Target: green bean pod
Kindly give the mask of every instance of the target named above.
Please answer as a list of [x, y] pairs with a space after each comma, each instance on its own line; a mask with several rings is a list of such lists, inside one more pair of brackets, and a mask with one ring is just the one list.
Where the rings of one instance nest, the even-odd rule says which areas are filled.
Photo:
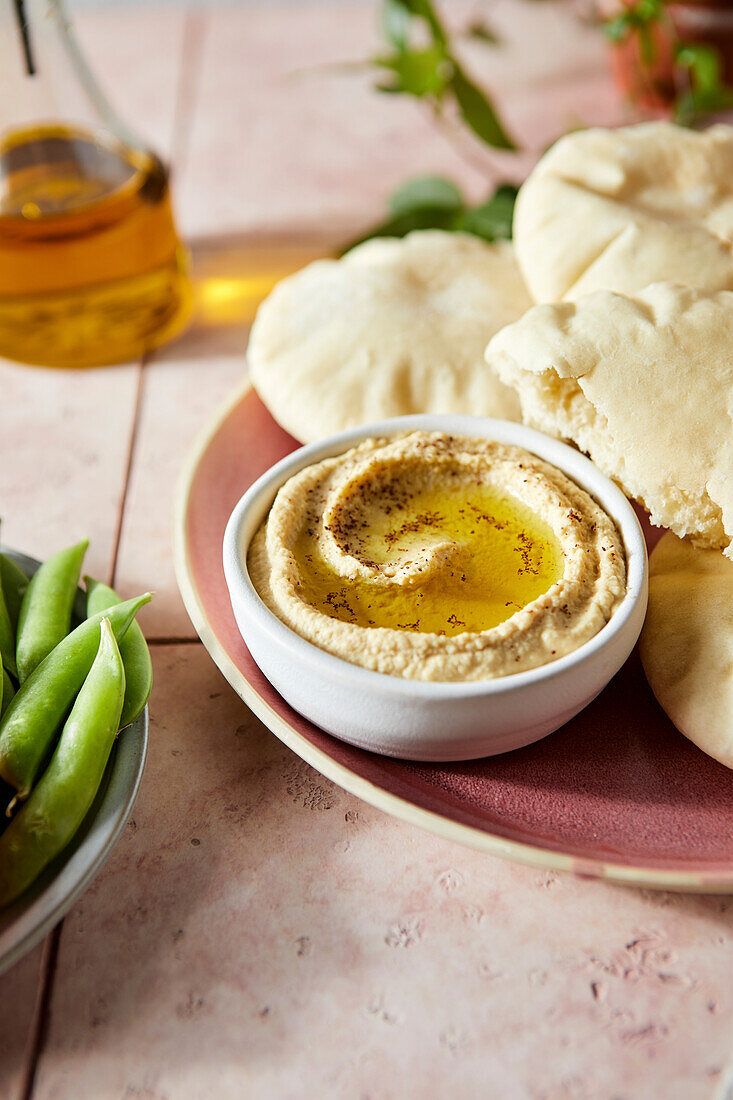
[[31, 579], [22, 601], [17, 628], [16, 653], [18, 678], [21, 685], [48, 654], [70, 631], [71, 617], [83, 559], [89, 540], [83, 540], [75, 545], [61, 551], [49, 558], [40, 566]]
[[2, 669], [2, 685], [0, 709], [0, 718], [5, 712], [15, 694], [15, 689], [6, 669]]
[[[125, 697], [120, 722], [121, 728], [127, 726], [142, 712], [149, 697], [152, 686], [152, 664], [149, 650], [142, 631], [138, 623], [134, 621], [119, 642], [119, 647], [125, 669], [126, 683]], [[122, 601], [112, 588], [86, 575], [84, 579], [87, 591], [86, 609], [88, 617], [118, 604]]]
[[0, 553], [0, 581], [11, 623], [14, 634], [17, 630], [18, 620], [23, 597], [30, 581], [24, 572], [8, 555]]
[[152, 598], [152, 593], [146, 593], [85, 620], [59, 643], [34, 671], [16, 693], [0, 722], [0, 776], [17, 790], [19, 799], [27, 798], [39, 768], [53, 741], [54, 736], [88, 673], [99, 645], [101, 620], [107, 616], [117, 639], [122, 637], [140, 608]]
[[64, 849], [79, 828], [98, 791], [118, 728], [125, 689], [124, 667], [109, 619], [102, 619], [99, 647], [87, 676], [78, 694], [51, 761], [29, 798], [0, 837], [0, 907], [9, 904], [29, 886], [51, 860]]

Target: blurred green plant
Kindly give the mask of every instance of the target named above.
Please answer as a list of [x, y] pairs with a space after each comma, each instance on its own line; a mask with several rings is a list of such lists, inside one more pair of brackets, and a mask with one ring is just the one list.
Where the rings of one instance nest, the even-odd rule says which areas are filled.
[[673, 119], [681, 125], [695, 126], [717, 112], [733, 109], [733, 88], [724, 81], [720, 54], [713, 45], [681, 41], [668, 9], [670, 0], [635, 0], [618, 13], [604, 21], [603, 29], [610, 41], [620, 45], [634, 38], [638, 42], [640, 63], [651, 72], [658, 60], [658, 38], [654, 36], [661, 33], [671, 46], [674, 93], [671, 109]]
[[366, 240], [376, 237], [402, 237], [415, 230], [436, 229], [467, 232], [489, 241], [511, 238], [513, 210], [518, 188], [511, 184], [502, 184], [483, 202], [475, 206], [468, 204], [457, 186], [449, 180], [438, 176], [425, 176], [412, 179], [401, 185], [389, 198], [389, 215], [387, 219], [345, 247], [345, 252]]
[[619, 43], [625, 41], [630, 35], [637, 35], [640, 45], [640, 55], [645, 65], [651, 65], [657, 56], [651, 28], [666, 15], [664, 0], [637, 0], [637, 2], [628, 6], [624, 11], [606, 20], [603, 25], [606, 36], [613, 42]]
[[[382, 0], [381, 24], [386, 49], [372, 57], [367, 64], [378, 72], [376, 90], [384, 94], [412, 96], [425, 104], [445, 134], [456, 141], [456, 128], [466, 127], [481, 143], [494, 149], [512, 152], [517, 149], [488, 94], [474, 82], [457, 56], [454, 42], [431, 0]], [[414, 230], [431, 228], [472, 233], [488, 241], [511, 237], [512, 216], [517, 187], [503, 183], [483, 202], [475, 206], [469, 205], [454, 182], [437, 176], [423, 176], [408, 181], [391, 194], [387, 219], [350, 244], [344, 251], [372, 237], [387, 236], [401, 237]], [[484, 20], [473, 20], [464, 32], [466, 37], [491, 46], [500, 45], [500, 38]]]
[[[476, 164], [464, 142], [466, 128], [485, 147], [511, 153], [517, 149], [488, 93], [474, 82], [457, 56], [455, 39], [466, 37], [491, 47], [502, 44], [499, 35], [483, 20], [473, 20], [466, 29], [451, 36], [432, 0], [381, 0], [381, 24], [385, 48], [365, 63], [377, 72], [376, 90], [383, 94], [410, 96], [427, 106], [437, 124], [463, 155]], [[718, 111], [733, 109], [733, 89], [724, 82], [720, 55], [712, 45], [681, 41], [668, 11], [669, 0], [628, 0], [620, 12], [600, 22], [608, 39], [620, 46], [632, 39], [637, 40], [639, 63], [651, 73], [658, 61], [659, 33], [662, 29], [671, 48], [675, 94], [671, 109], [675, 122], [692, 127]], [[387, 218], [348, 246], [344, 251], [372, 237], [389, 236], [401, 237], [414, 230], [435, 228], [444, 230], [469, 232], [489, 241], [511, 237], [516, 186], [504, 182], [481, 204], [470, 206], [455, 183], [439, 176], [424, 176], [407, 181], [390, 196]]]
[[[381, 93], [410, 95], [425, 101], [435, 115], [445, 115], [447, 110], [453, 109], [474, 134], [483, 142], [494, 148], [515, 151], [516, 146], [503, 124], [490, 98], [470, 77], [457, 57], [452, 40], [431, 0], [382, 0], [382, 28], [388, 50], [372, 57], [369, 62], [381, 73], [376, 87]], [[468, 35], [493, 45], [500, 41], [487, 24], [474, 22], [469, 26]]]
[[679, 94], [675, 104], [675, 119], [682, 125], [692, 126], [701, 121], [707, 116], [721, 111], [733, 109], [733, 88], [724, 82], [721, 73], [722, 66], [719, 52], [712, 47], [700, 44], [686, 44], [681, 42], [676, 44], [675, 57], [678, 65], [689, 72], [690, 86]]

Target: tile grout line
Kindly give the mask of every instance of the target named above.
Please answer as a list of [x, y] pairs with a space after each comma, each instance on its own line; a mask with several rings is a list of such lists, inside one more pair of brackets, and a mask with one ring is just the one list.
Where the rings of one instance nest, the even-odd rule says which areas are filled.
[[209, 18], [204, 13], [190, 7], [186, 9], [181, 56], [181, 68], [176, 93], [169, 160], [178, 177], [184, 173], [189, 148], [189, 141], [197, 91], [202, 68], [204, 41]]
[[[20, 1092], [18, 1100], [31, 1100], [38, 1066], [49, 1028], [52, 996], [64, 919], [63, 917], [47, 936], [40, 967], [39, 988]], [[132, 424], [125, 464], [124, 481], [113, 544], [113, 553], [110, 574], [110, 586], [114, 585], [125, 510], [142, 403], [144, 357], [136, 366], [137, 378]]]
[[[181, 51], [181, 66], [175, 94], [175, 102], [171, 132], [170, 161], [178, 166], [183, 157], [182, 151], [185, 147], [192, 115], [197, 79], [201, 66], [202, 51], [201, 46], [205, 21], [201, 13], [188, 9], [186, 13]], [[138, 375], [132, 428], [127, 455], [124, 486], [120, 503], [118, 524], [116, 528], [109, 583], [113, 588], [117, 579], [117, 571], [125, 514], [135, 450], [140, 424], [145, 378], [145, 369], [154, 358], [154, 351], [144, 354], [137, 367]], [[188, 73], [193, 75], [187, 80]]]
[[144, 369], [147, 357], [143, 356], [137, 366], [137, 378], [131, 430], [128, 445], [125, 466], [124, 481], [119, 504], [118, 519], [114, 537], [112, 560], [110, 568], [109, 583], [111, 587], [115, 586], [119, 554], [135, 450], [139, 430], [144, 384]]
[[[61, 934], [63, 925], [63, 918], [47, 936], [41, 961], [37, 997], [18, 1100], [30, 1100], [33, 1094], [38, 1067], [49, 1029], [52, 995], [58, 960]], [[201, 15], [189, 9], [187, 13], [181, 55], [181, 72], [177, 89], [171, 143], [171, 160], [183, 161], [193, 110], [197, 78], [201, 68], [203, 28], [207, 22]], [[124, 521], [135, 449], [139, 428], [144, 386], [145, 367], [149, 357], [144, 356], [137, 364], [137, 380], [132, 426], [126, 458], [124, 480], [114, 538], [109, 580], [111, 587], [115, 584]], [[187, 639], [149, 639], [152, 645], [197, 643], [199, 638]]]
[[[188, 10], [181, 54], [181, 73], [177, 90], [171, 144], [171, 159], [182, 160], [193, 110], [197, 77], [201, 67], [202, 49], [202, 31], [205, 21], [200, 14]], [[30, 1100], [33, 1092], [37, 1069], [49, 1026], [51, 1001], [63, 923], [62, 919], [47, 936], [41, 961], [37, 999], [20, 1092], [20, 1100]], [[108, 583], [115, 585], [124, 521], [142, 405], [146, 356], [137, 365], [137, 381], [132, 426], [126, 459], [123, 490], [121, 496]], [[152, 645], [196, 643], [199, 639], [166, 638], [149, 640]]]
[[[184, 170], [199, 78], [202, 68], [203, 44], [208, 18], [205, 14], [189, 7], [186, 11], [181, 49], [181, 64], [176, 90], [171, 135], [169, 160], [178, 175]], [[114, 587], [116, 576], [128, 493], [142, 406], [146, 369], [155, 359], [155, 350], [144, 356], [140, 364], [134, 416], [127, 461], [125, 484], [121, 503], [112, 564], [110, 585]], [[146, 637], [149, 646], [189, 644], [199, 643], [199, 637], [179, 637], [174, 636]]]
[[[181, 53], [180, 73], [177, 83], [171, 132], [170, 161], [177, 164], [182, 160], [192, 116], [197, 78], [200, 71], [202, 54], [201, 45], [205, 20], [200, 13], [187, 9], [185, 19]], [[146, 367], [154, 358], [154, 351], [144, 354], [138, 365], [138, 375], [132, 428], [127, 455], [124, 486], [120, 503], [118, 524], [116, 528], [109, 583], [113, 588], [117, 579], [117, 571], [125, 514], [135, 450], [140, 424]]]
[[56, 972], [62, 920], [48, 934], [45, 941], [41, 961], [37, 997], [26, 1052], [25, 1063], [18, 1096], [20, 1100], [30, 1100], [33, 1092], [40, 1053], [46, 1038], [50, 1017], [50, 1003], [54, 977]]

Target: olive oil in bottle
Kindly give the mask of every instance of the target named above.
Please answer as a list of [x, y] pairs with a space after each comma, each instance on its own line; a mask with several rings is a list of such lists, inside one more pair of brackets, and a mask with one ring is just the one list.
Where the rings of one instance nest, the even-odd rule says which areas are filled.
[[134, 359], [182, 329], [190, 313], [191, 293], [184, 251], [177, 235], [171, 209], [167, 170], [154, 154], [82, 128], [64, 124], [47, 123], [6, 131], [0, 141], [0, 355], [25, 362], [62, 367], [88, 366]]

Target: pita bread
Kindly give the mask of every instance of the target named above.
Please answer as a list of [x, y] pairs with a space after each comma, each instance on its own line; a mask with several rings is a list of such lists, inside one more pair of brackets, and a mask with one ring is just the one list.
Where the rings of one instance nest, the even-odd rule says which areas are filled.
[[466, 234], [423, 230], [399, 239], [378, 239], [364, 243], [339, 260], [318, 260], [280, 283], [260, 307], [250, 337], [248, 360], [253, 384], [276, 420], [301, 442], [313, 441], [346, 428], [394, 416], [416, 413], [465, 413], [519, 420], [519, 404], [516, 395], [487, 370], [482, 356], [487, 342], [502, 326], [518, 318], [531, 304], [508, 241], [489, 244]]
[[631, 298], [600, 290], [577, 301], [537, 306], [491, 339], [486, 359], [502, 380], [518, 388], [524, 421], [551, 434], [572, 440], [630, 495], [647, 507], [653, 523], [691, 537], [698, 545], [722, 549], [733, 559], [733, 291], [710, 293], [659, 282]]
[[733, 564], [716, 551], [696, 549], [668, 533], [656, 547], [650, 558], [650, 586], [648, 612], [641, 638], [640, 651], [647, 679], [658, 701], [678, 729], [706, 753], [733, 769]]
[[514, 214], [514, 241], [518, 261], [530, 292], [537, 303], [576, 298], [600, 288], [631, 294], [656, 281], [667, 280], [712, 290], [733, 288], [733, 128], [719, 124], [699, 134], [667, 122], [653, 122], [616, 130], [591, 129], [565, 136], [543, 157], [520, 190]]

